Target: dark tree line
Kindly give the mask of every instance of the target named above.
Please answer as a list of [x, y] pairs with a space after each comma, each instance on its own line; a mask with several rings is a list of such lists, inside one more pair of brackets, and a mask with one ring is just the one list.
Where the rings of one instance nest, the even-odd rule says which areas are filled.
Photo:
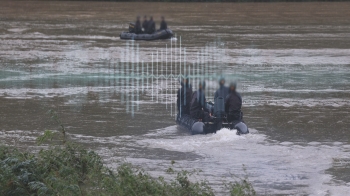
[[350, 0], [75, 0], [78, 1], [100, 1], [119, 2], [349, 2]]

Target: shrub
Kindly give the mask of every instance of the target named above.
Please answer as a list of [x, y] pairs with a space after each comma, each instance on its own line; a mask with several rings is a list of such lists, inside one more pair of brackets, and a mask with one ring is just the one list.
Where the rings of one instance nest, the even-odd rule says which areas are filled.
[[[214, 194], [210, 186], [205, 181], [192, 183], [188, 178], [191, 173], [186, 171], [175, 172], [175, 179], [169, 182], [165, 181], [163, 177], [154, 178], [142, 170], [134, 168], [131, 164], [123, 164], [114, 172], [104, 166], [99, 155], [92, 151], [88, 151], [75, 144], [68, 143], [63, 146], [57, 146], [42, 150], [37, 154], [27, 153], [23, 153], [12, 147], [0, 146], [0, 195], [22, 196], [37, 195], [118, 195], [163, 195], [186, 196], [200, 196], [198, 195], [210, 196]], [[255, 195], [254, 188], [245, 180], [229, 185], [231, 195]]]
[[[109, 195], [128, 196], [166, 195], [173, 196], [210, 196], [214, 195], [213, 191], [206, 181], [196, 182], [190, 182], [189, 177], [193, 173], [186, 171], [175, 172], [171, 167], [166, 172], [176, 175], [172, 181], [165, 181], [163, 177], [153, 178], [141, 169], [137, 169], [130, 164], [125, 163], [119, 166], [115, 172], [104, 166], [100, 156], [94, 152], [86, 150], [81, 146], [67, 141], [66, 134], [66, 130], [55, 111], [51, 110], [48, 113], [52, 119], [56, 122], [59, 127], [59, 131], [45, 131], [45, 133], [37, 138], [38, 145], [48, 141], [52, 144], [47, 149], [43, 149], [38, 153], [22, 152], [13, 147], [5, 146], [0, 146], [0, 196], [31, 196], [35, 195], [42, 196], [58, 195], [62, 196], [87, 195], [95, 196], [98, 195], [105, 196]], [[232, 183], [227, 186], [230, 190], [231, 195], [255, 195], [255, 191], [249, 182], [245, 179], [238, 182]], [[176, 163], [172, 160], [172, 164]]]

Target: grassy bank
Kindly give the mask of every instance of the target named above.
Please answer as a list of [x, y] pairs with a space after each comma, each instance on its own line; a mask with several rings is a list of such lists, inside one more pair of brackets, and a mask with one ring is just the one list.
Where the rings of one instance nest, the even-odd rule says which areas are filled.
[[[54, 195], [67, 196], [76, 195], [107, 196], [111, 195], [116, 196], [143, 195], [186, 196], [195, 196], [203, 195], [207, 196], [214, 195], [213, 189], [209, 185], [207, 181], [191, 182], [188, 177], [193, 173], [186, 171], [176, 171], [172, 168], [167, 169], [167, 173], [173, 176], [173, 180], [165, 180], [162, 176], [156, 177], [152, 177], [141, 169], [138, 169], [130, 164], [126, 163], [122, 164], [114, 171], [110, 169], [103, 164], [102, 159], [98, 154], [68, 140], [66, 136], [66, 129], [55, 110], [49, 110], [47, 114], [58, 126], [58, 131], [46, 131], [36, 139], [38, 144], [49, 143], [49, 147], [44, 148], [37, 153], [33, 153], [22, 151], [12, 146], [0, 145], [0, 196], [31, 196], [36, 195], [43, 196]], [[247, 179], [240, 179], [224, 185], [227, 190], [223, 190], [233, 195], [255, 195], [255, 191]]]
[[[178, 196], [214, 195], [213, 191], [206, 181], [198, 182], [191, 182], [188, 177], [192, 174], [186, 171], [175, 172], [170, 168], [168, 172], [173, 173], [174, 179], [170, 181], [165, 181], [163, 177], [155, 178], [141, 170], [137, 169], [130, 164], [121, 164], [116, 171], [113, 171], [103, 165], [101, 157], [93, 151], [89, 151], [76, 144], [68, 143], [67, 144], [54, 146], [36, 153], [22, 152], [15, 148], [6, 146], [0, 146], [0, 195], [22, 196], [31, 195], [119, 195], [171, 195]], [[250, 183], [243, 179], [243, 180], [228, 184], [226, 186], [231, 195], [255, 195], [255, 192]]]

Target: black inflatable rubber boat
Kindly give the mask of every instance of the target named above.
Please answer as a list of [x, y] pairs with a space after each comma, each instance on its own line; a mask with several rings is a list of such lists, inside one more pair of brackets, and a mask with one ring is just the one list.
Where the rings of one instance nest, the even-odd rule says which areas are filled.
[[247, 126], [244, 122], [234, 122], [230, 123], [219, 121], [222, 119], [215, 119], [214, 117], [214, 122], [202, 122], [198, 119], [194, 119], [187, 115], [181, 115], [183, 116], [177, 115], [176, 123], [181, 127], [186, 130], [187, 130], [192, 134], [202, 134], [215, 133], [222, 128], [235, 129], [237, 130], [237, 134], [239, 135], [241, 134], [245, 134], [249, 133], [249, 130]]
[[181, 127], [186, 130], [187, 130], [192, 134], [202, 134], [215, 133], [222, 128], [236, 129], [238, 135], [242, 134], [246, 134], [250, 132], [246, 124], [242, 121], [227, 122], [223, 104], [224, 104], [223, 98], [219, 97], [221, 98], [217, 98], [217, 103], [215, 104], [208, 102], [206, 105], [206, 109], [207, 107], [208, 111], [212, 111], [213, 116], [213, 120], [210, 122], [201, 122], [200, 119], [196, 119], [192, 118], [188, 115], [184, 114], [182, 115], [178, 114], [176, 119], [176, 123]]
[[149, 40], [147, 41], [155, 40], [166, 39], [170, 39], [172, 36], [173, 38], [173, 32], [169, 29], [163, 30], [159, 30], [152, 34], [140, 33], [138, 34], [134, 33], [134, 24], [132, 23], [130, 23], [129, 28], [129, 32], [123, 32], [120, 34], [120, 38], [122, 39], [131, 40]]
[[156, 32], [152, 34], [138, 34], [126, 32], [121, 33], [120, 36], [121, 39], [134, 40], [148, 40], [148, 41], [152, 40], [169, 39], [173, 36], [173, 32], [169, 29], [165, 29], [167, 30], [161, 30]]

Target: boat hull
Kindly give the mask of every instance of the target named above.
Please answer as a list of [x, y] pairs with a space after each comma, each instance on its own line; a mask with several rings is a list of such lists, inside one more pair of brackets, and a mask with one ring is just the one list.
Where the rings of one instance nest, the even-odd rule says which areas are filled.
[[156, 32], [152, 34], [138, 34], [126, 32], [122, 32], [120, 35], [121, 40], [122, 39], [129, 40], [144, 40], [149, 41], [153, 40], [170, 39], [172, 36], [173, 38], [173, 32], [169, 29], [165, 29], [167, 30], [161, 30]]
[[237, 122], [229, 123], [225, 122], [221, 119], [216, 118], [211, 122], [202, 122], [196, 119], [191, 118], [189, 115], [181, 115], [177, 114], [176, 122], [179, 126], [188, 131], [193, 135], [198, 134], [202, 134], [215, 133], [222, 128], [235, 129], [237, 130], [237, 134], [245, 134], [249, 133], [249, 129], [248, 128], [244, 122]]

